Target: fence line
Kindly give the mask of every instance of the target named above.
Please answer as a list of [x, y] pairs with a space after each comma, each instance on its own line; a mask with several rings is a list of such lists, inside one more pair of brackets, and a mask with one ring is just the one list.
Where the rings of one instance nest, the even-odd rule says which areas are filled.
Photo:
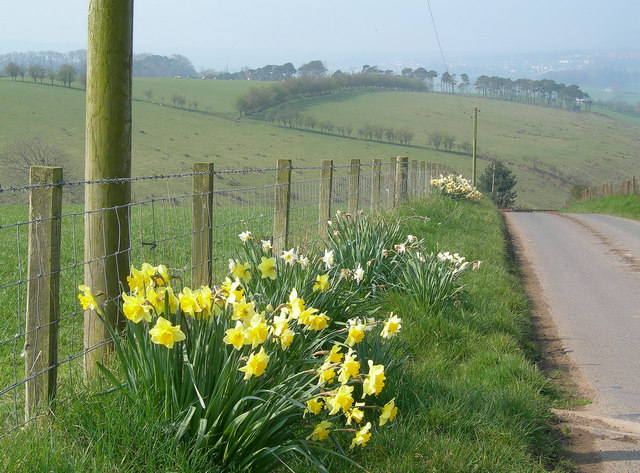
[[[78, 287], [85, 281], [87, 268], [97, 260], [113, 259], [140, 267], [141, 263], [164, 264], [187, 285], [198, 287], [225, 277], [228, 260], [239, 251], [239, 233], [247, 230], [264, 239], [271, 239], [277, 252], [327, 238], [327, 222], [336, 211], [375, 213], [399, 205], [407, 199], [426, 196], [430, 191], [431, 178], [453, 171], [444, 164], [409, 162], [407, 157], [394, 157], [386, 163], [377, 158], [367, 165], [354, 158], [349, 165], [334, 165], [330, 159], [315, 167], [293, 167], [291, 160], [279, 160], [274, 168], [231, 170], [215, 170], [212, 163], [196, 163], [191, 173], [91, 181], [65, 182], [60, 168], [37, 167], [31, 168], [31, 180], [29, 186], [0, 189], [0, 299], [6, 315], [0, 322], [0, 409], [0, 436], [24, 425], [53, 408], [55, 398], [85, 388], [88, 361], [99, 360], [108, 350], [109, 340], [99, 320], [87, 316], [77, 300]], [[132, 185], [132, 195], [150, 195], [142, 199], [132, 198], [128, 204], [100, 210], [82, 210], [72, 189], [109, 183]], [[118, 246], [116, 252], [95, 258], [85, 258], [86, 233], [92, 233], [91, 244], [107, 246], [109, 218], [127, 220], [129, 237], [127, 247]], [[115, 306], [121, 290], [111, 287], [99, 302]], [[124, 289], [127, 281], [118, 281]]]
[[639, 188], [640, 176], [634, 176], [629, 179], [624, 180], [619, 183], [611, 183], [611, 182], [590, 187], [583, 191], [581, 195], [582, 200], [614, 195], [639, 195]]

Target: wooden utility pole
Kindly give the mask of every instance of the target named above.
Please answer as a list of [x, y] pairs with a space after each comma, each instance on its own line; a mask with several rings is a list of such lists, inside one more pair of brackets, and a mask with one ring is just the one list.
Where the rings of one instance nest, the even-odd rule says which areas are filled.
[[478, 107], [474, 107], [473, 128], [472, 153], [472, 186], [476, 188], [476, 180], [477, 174], [476, 176], [477, 169], [476, 165], [477, 145], [477, 129]]
[[[126, 285], [126, 277], [129, 272], [129, 207], [131, 192], [131, 182], [117, 179], [131, 177], [131, 133], [133, 0], [90, 0], [88, 17], [85, 178], [89, 181], [102, 180], [108, 181], [85, 186], [85, 285], [91, 288], [94, 294], [100, 291], [107, 295], [107, 300], [118, 297], [121, 291], [120, 282]], [[93, 311], [86, 311], [84, 322], [85, 374], [90, 374], [95, 368], [95, 362], [102, 359], [104, 349], [103, 341], [109, 339], [108, 331]], [[106, 322], [115, 325], [118, 320], [118, 306], [113, 300], [104, 306]], [[106, 301], [102, 296], [97, 302]]]

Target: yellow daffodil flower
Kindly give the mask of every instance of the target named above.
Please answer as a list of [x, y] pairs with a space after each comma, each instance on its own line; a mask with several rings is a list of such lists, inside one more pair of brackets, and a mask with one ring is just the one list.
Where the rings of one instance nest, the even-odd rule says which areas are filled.
[[287, 328], [278, 336], [278, 340], [279, 340], [281, 344], [283, 349], [285, 349], [289, 347], [293, 341], [295, 334], [295, 332], [288, 328]]
[[342, 348], [339, 344], [334, 344], [328, 356], [328, 361], [331, 363], [340, 363], [342, 359], [343, 355], [344, 354], [339, 352]]
[[265, 319], [265, 312], [254, 314], [250, 319], [248, 318], [244, 320], [245, 344], [251, 344], [253, 349], [265, 341], [269, 333], [269, 329]]
[[401, 318], [398, 317], [391, 312], [389, 319], [385, 323], [381, 332], [381, 336], [386, 339], [391, 338], [396, 335], [398, 331], [401, 327]]
[[243, 328], [243, 324], [238, 320], [235, 327], [230, 329], [226, 330], [223, 340], [224, 343], [233, 345], [236, 350], [240, 350], [245, 343], [245, 334]]
[[265, 256], [261, 257], [261, 262], [258, 266], [258, 268], [261, 272], [261, 276], [264, 280], [264, 278], [268, 278], [272, 280], [275, 280], [277, 276], [277, 267], [275, 258], [271, 257], [267, 258]]
[[85, 285], [79, 285], [78, 288], [83, 293], [78, 294], [78, 298], [82, 306], [83, 310], [88, 310], [86, 309], [94, 310], [98, 307], [94, 297], [91, 292], [90, 288]]
[[237, 302], [232, 303], [233, 312], [232, 313], [232, 320], [245, 320], [252, 317], [255, 313], [255, 302], [247, 302], [244, 296]]
[[251, 274], [249, 270], [250, 266], [249, 263], [241, 263], [240, 261], [236, 261], [232, 270], [232, 276], [240, 280], [245, 283], [245, 284], [249, 282], [251, 278]]
[[345, 416], [347, 420], [346, 424], [350, 426], [353, 419], [357, 424], [361, 423], [364, 418], [364, 411], [363, 411], [357, 407], [364, 406], [364, 403], [357, 403], [355, 407], [351, 409], [347, 412], [345, 412]]
[[348, 336], [345, 342], [348, 346], [352, 346], [357, 343], [360, 343], [364, 338], [364, 332], [366, 328], [366, 325], [360, 322], [359, 319], [349, 319], [349, 327]]
[[135, 323], [138, 323], [142, 320], [146, 320], [147, 322], [151, 322], [150, 306], [141, 294], [135, 294], [131, 296], [123, 292], [122, 297], [124, 302], [123, 305], [123, 309], [124, 315]]
[[328, 326], [329, 317], [325, 313], [317, 314], [313, 313], [307, 318], [306, 325], [309, 330], [316, 331], [322, 330]]
[[360, 367], [360, 362], [356, 360], [356, 355], [350, 348], [346, 356], [344, 361], [341, 366], [339, 372], [339, 377], [338, 379], [341, 384], [347, 383], [350, 378], [357, 378], [359, 373]]
[[363, 398], [367, 395], [378, 395], [382, 390], [384, 386], [384, 381], [386, 377], [384, 373], [384, 365], [373, 365], [373, 360], [369, 359], [368, 361], [369, 369], [369, 374], [365, 378], [363, 385]]
[[170, 322], [162, 317], [158, 317], [156, 324], [148, 333], [152, 336], [151, 340], [153, 343], [165, 345], [168, 349], [173, 349], [174, 343], [185, 340], [185, 334], [180, 329], [180, 325], [172, 326]]
[[341, 385], [336, 391], [334, 396], [330, 397], [325, 400], [325, 408], [329, 410], [329, 415], [333, 415], [341, 410], [346, 413], [351, 407], [354, 401], [352, 394], [354, 387], [347, 385]]
[[313, 291], [321, 291], [323, 292], [328, 290], [329, 288], [329, 274], [325, 274], [323, 275], [319, 275], [316, 277], [316, 281], [313, 287]]
[[329, 434], [329, 427], [331, 427], [332, 423], [327, 421], [323, 421], [314, 427], [313, 432], [305, 439], [316, 441], [323, 441]]
[[245, 365], [238, 370], [245, 373], [244, 380], [248, 380], [253, 376], [259, 377], [263, 374], [267, 366], [270, 357], [266, 354], [262, 346], [258, 353], [252, 353], [247, 361]]
[[180, 307], [183, 312], [189, 316], [196, 317], [196, 313], [200, 313], [203, 309], [198, 305], [197, 300], [198, 296], [197, 292], [193, 292], [189, 287], [184, 287], [182, 291], [178, 297], [180, 303]]
[[351, 444], [350, 449], [353, 449], [357, 444], [364, 447], [371, 437], [371, 433], [369, 431], [371, 427], [371, 423], [369, 421], [360, 431], [356, 432], [355, 436]]
[[314, 414], [315, 415], [319, 414], [323, 406], [323, 402], [321, 398], [317, 397], [306, 402], [306, 408], [305, 413], [309, 412]]
[[379, 426], [383, 426], [387, 421], [392, 422], [396, 415], [399, 409], [395, 405], [395, 397], [390, 401], [383, 407], [382, 412], [379, 419]]

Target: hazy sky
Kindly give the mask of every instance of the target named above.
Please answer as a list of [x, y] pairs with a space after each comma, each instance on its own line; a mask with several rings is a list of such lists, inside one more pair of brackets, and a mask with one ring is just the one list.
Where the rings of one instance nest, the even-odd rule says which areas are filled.
[[[280, 64], [291, 61], [296, 67], [315, 58], [326, 61], [330, 69], [354, 67], [367, 63], [393, 68], [400, 64], [442, 65], [427, 0], [316, 0], [134, 0], [134, 51], [167, 55], [182, 54], [190, 58], [196, 67], [236, 70], [243, 66], [257, 67], [267, 64]], [[466, 61], [477, 55], [581, 49], [629, 48], [640, 44], [640, 2], [636, 0], [457, 0], [430, 0], [431, 7], [445, 57], [449, 61]], [[63, 52], [86, 47], [87, 0], [0, 0], [0, 54], [8, 52], [51, 49]]]

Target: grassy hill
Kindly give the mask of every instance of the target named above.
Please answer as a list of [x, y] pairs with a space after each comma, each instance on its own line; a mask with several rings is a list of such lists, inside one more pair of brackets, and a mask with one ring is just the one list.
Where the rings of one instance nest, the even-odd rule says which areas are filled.
[[[274, 166], [276, 158], [291, 158], [297, 166], [315, 166], [323, 159], [332, 159], [340, 165], [356, 157], [368, 162], [377, 157], [386, 161], [390, 156], [407, 155], [411, 159], [447, 163], [470, 177], [471, 159], [461, 153], [436, 150], [428, 143], [428, 135], [435, 131], [446, 132], [456, 137], [458, 143], [471, 140], [473, 106], [480, 107], [478, 145], [481, 156], [477, 172], [483, 172], [487, 158], [496, 157], [510, 163], [519, 181], [517, 188], [519, 205], [540, 208], [557, 208], [565, 202], [572, 182], [597, 183], [612, 179], [618, 180], [637, 171], [640, 136], [635, 125], [597, 114], [578, 114], [540, 107], [468, 97], [421, 93], [365, 90], [340, 92], [330, 96], [301, 99], [292, 104], [303, 114], [353, 127], [352, 137], [341, 137], [271, 125], [260, 117], [239, 117], [233, 106], [234, 98], [256, 83], [241, 81], [229, 81], [134, 78], [133, 174], [140, 175], [186, 171], [197, 161], [213, 161], [219, 169]], [[17, 139], [35, 136], [56, 142], [69, 156], [72, 163], [82, 163], [84, 150], [84, 92], [80, 90], [2, 79], [0, 83], [0, 152]], [[394, 128], [406, 127], [415, 133], [410, 146], [360, 140], [356, 130], [367, 122]], [[175, 109], [172, 102], [172, 94], [182, 94], [192, 109]], [[6, 170], [0, 166], [0, 182], [4, 185], [14, 185]], [[149, 89], [153, 94], [150, 101], [144, 95]], [[75, 177], [83, 177], [79, 165]]]

